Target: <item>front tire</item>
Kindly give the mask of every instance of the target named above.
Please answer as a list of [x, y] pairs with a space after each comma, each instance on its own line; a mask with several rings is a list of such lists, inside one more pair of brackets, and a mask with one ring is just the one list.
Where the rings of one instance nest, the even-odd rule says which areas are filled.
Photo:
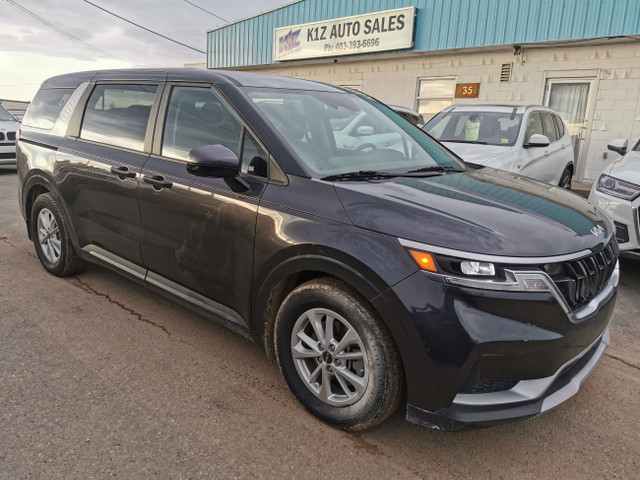
[[78, 273], [86, 267], [86, 262], [79, 258], [74, 249], [69, 233], [67, 222], [58, 203], [50, 193], [46, 193], [37, 197], [32, 207], [31, 216], [32, 225], [31, 229], [35, 250], [42, 265], [51, 274], [62, 277]]
[[391, 415], [397, 408], [402, 390], [402, 373], [397, 349], [386, 327], [373, 310], [351, 287], [335, 279], [321, 278], [306, 283], [293, 290], [282, 303], [276, 319], [275, 332], [275, 349], [281, 371], [293, 393], [308, 411], [332, 426], [349, 431], [363, 430], [379, 424]]

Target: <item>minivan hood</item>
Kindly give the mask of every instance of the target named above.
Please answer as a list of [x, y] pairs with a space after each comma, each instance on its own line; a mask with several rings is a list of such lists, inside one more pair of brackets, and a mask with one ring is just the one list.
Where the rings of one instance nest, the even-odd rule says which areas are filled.
[[605, 171], [605, 173], [619, 179], [627, 181], [635, 184], [640, 185], [640, 152], [632, 151], [612, 163]]
[[508, 146], [488, 145], [476, 144], [470, 143], [450, 142], [442, 142], [446, 147], [465, 161], [482, 165], [487, 165], [489, 161], [510, 151], [513, 148]]
[[[506, 256], [549, 256], [566, 254], [599, 247], [611, 238], [613, 228], [610, 220], [584, 199], [561, 188], [506, 172], [485, 168], [484, 169], [424, 178], [397, 178], [390, 181], [335, 183], [336, 190], [352, 222], [359, 227], [427, 244], [470, 252]], [[593, 228], [598, 225], [604, 228], [604, 234]]]

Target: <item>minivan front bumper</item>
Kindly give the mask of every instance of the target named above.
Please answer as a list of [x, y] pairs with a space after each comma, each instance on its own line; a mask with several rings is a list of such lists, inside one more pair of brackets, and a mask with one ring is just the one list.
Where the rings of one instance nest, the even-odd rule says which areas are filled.
[[[550, 377], [540, 379], [520, 381], [511, 391], [486, 394], [480, 394], [476, 396], [486, 395], [484, 399], [475, 401], [467, 400], [470, 394], [458, 394], [450, 407], [439, 411], [435, 414], [411, 405], [407, 406], [406, 418], [410, 422], [440, 430], [455, 431], [487, 426], [517, 419], [529, 418], [545, 412], [562, 403], [578, 392], [579, 388], [594, 369], [610, 342], [609, 330], [607, 329], [595, 343], [565, 365]], [[538, 388], [532, 384], [544, 384], [548, 385], [543, 394], [537, 397], [530, 398]], [[504, 402], [512, 392], [523, 398], [517, 402]]]
[[400, 347], [407, 381], [407, 421], [444, 430], [459, 430], [535, 416], [557, 406], [575, 393], [594, 368], [609, 343], [608, 324], [614, 309], [619, 273], [617, 266], [610, 279], [598, 294], [586, 305], [570, 314], [554, 292], [525, 292], [485, 290], [438, 282], [423, 272], [417, 272], [398, 284], [374, 301], [383, 318], [394, 318], [395, 322], [390, 327]]

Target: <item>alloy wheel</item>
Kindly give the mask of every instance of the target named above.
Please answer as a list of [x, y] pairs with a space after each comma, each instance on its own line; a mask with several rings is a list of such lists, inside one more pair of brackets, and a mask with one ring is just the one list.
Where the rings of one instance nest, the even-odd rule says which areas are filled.
[[59, 261], [61, 254], [61, 242], [59, 228], [53, 213], [47, 208], [42, 208], [38, 214], [37, 221], [37, 231], [39, 244], [43, 254], [47, 261], [53, 264], [57, 263]]
[[353, 326], [338, 313], [325, 308], [314, 308], [304, 312], [296, 321], [291, 334], [291, 351], [296, 370], [306, 386], [318, 399], [332, 406], [349, 406], [360, 400], [366, 391], [369, 377], [369, 368], [367, 354], [362, 340]]

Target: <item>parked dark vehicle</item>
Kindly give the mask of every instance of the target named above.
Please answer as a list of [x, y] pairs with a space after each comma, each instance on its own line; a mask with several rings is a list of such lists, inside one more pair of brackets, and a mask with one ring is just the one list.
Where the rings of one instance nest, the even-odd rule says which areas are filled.
[[[580, 197], [557, 187], [488, 168], [472, 169], [412, 124], [366, 96], [334, 87], [301, 80], [243, 72], [171, 69], [86, 72], [55, 77], [44, 82], [24, 119], [18, 145], [19, 200], [30, 237], [45, 270], [59, 276], [78, 274], [88, 261], [101, 264], [173, 298], [265, 345], [269, 357], [275, 357], [293, 393], [309, 411], [335, 427], [357, 431], [380, 423], [405, 402], [407, 420], [434, 428], [452, 430], [534, 416], [570, 398], [595, 366], [609, 342], [608, 323], [613, 310], [618, 283], [617, 248], [612, 221]], [[335, 138], [343, 123], [357, 114], [368, 118], [353, 134], [373, 137], [374, 148], [341, 148]]]

